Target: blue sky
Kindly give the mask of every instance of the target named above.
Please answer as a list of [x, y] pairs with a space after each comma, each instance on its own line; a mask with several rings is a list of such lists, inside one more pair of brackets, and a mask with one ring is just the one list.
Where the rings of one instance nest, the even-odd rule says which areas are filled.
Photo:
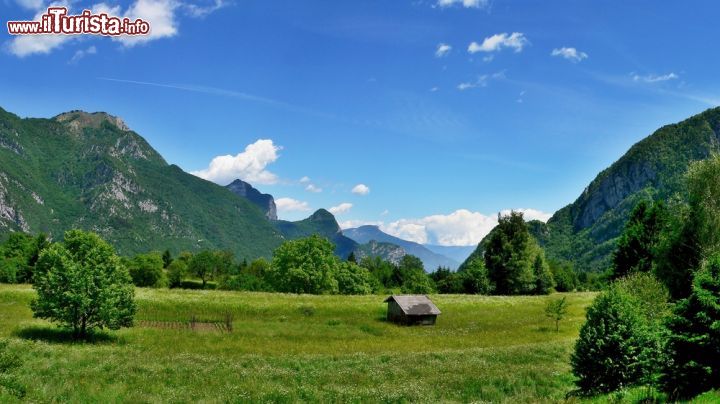
[[[12, 38], [5, 32], [0, 40], [0, 106], [22, 116], [49, 117], [68, 110], [106, 111], [121, 117], [170, 162], [223, 184], [238, 175], [280, 200], [282, 218], [299, 219], [322, 207], [333, 209], [342, 224], [379, 223], [387, 232], [420, 242], [462, 245], [475, 243], [494, 225], [496, 212], [507, 209], [527, 209], [527, 216], [542, 218], [576, 199], [595, 175], [622, 155], [630, 146], [664, 124], [675, 122], [719, 104], [717, 74], [720, 55], [715, 49], [720, 5], [712, 1], [697, 1], [691, 6], [674, 1], [545, 1], [475, 0], [313, 1], [145, 0], [92, 2], [63, 0], [73, 13], [88, 8], [148, 19], [154, 32], [139, 42], [98, 37]], [[48, 2], [43, 0], [0, 0], [3, 20], [32, 19]]]

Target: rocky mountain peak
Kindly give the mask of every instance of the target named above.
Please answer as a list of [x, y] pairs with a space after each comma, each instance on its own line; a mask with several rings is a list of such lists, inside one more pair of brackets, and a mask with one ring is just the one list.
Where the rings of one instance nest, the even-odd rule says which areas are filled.
[[130, 131], [130, 129], [124, 121], [120, 117], [114, 116], [104, 112], [98, 112], [90, 113], [78, 110], [58, 114], [54, 119], [59, 122], [67, 123], [72, 129], [77, 130], [88, 127], [93, 128], [99, 128], [103, 122], [108, 122], [117, 128], [122, 131]]
[[225, 187], [235, 194], [248, 200], [262, 209], [265, 214], [266, 218], [273, 221], [278, 219], [276, 205], [273, 196], [269, 194], [263, 194], [248, 183], [239, 179], [237, 179], [232, 182]]

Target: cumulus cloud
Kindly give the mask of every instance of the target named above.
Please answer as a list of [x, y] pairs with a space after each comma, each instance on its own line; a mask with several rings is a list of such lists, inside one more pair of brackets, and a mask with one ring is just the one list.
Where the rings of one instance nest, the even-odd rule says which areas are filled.
[[[149, 35], [137, 36], [123, 36], [113, 37], [112, 40], [122, 43], [126, 47], [131, 47], [159, 39], [174, 37], [179, 33], [179, 15], [182, 9], [184, 15], [196, 18], [202, 18], [224, 7], [228, 4], [226, 0], [214, 0], [214, 4], [207, 6], [202, 6], [189, 2], [177, 0], [136, 0], [123, 12], [121, 5], [111, 6], [102, 2], [89, 7], [95, 14], [102, 13], [122, 17], [126, 17], [132, 20], [140, 18], [150, 23], [151, 29]], [[71, 35], [25, 35], [12, 38], [6, 45], [7, 50], [12, 54], [21, 58], [35, 54], [47, 54], [69, 42], [77, 41], [89, 36]], [[44, 0], [16, 0], [17, 3], [25, 8], [37, 11], [32, 20], [39, 21], [41, 16], [46, 12], [46, 8], [50, 6], [67, 7], [71, 15], [80, 11], [73, 11], [70, 6], [74, 0], [62, 0], [54, 1], [45, 6]]]
[[135, 36], [120, 36], [112, 39], [120, 42], [127, 47], [131, 47], [136, 45], [163, 38], [167, 38], [175, 36], [178, 32], [178, 25], [176, 11], [181, 3], [173, 0], [138, 0], [129, 7], [123, 16], [129, 18], [131, 21], [140, 18], [150, 23], [151, 29], [149, 35]]
[[450, 7], [456, 5], [460, 5], [465, 8], [485, 8], [488, 4], [488, 0], [438, 0], [436, 4], [441, 8]]
[[301, 182], [299, 183], [308, 183], [312, 180], [307, 176], [303, 176], [299, 181]]
[[676, 79], [680, 76], [672, 72], [664, 75], [654, 75], [652, 74], [643, 76], [636, 74], [632, 74], [633, 81], [640, 82], [651, 83], [662, 82]]
[[440, 43], [437, 47], [437, 48], [435, 52], [435, 56], [438, 58], [444, 57], [444, 56], [448, 55], [452, 48], [453, 47], [449, 45], [444, 43]]
[[468, 47], [468, 52], [472, 54], [479, 52], [493, 52], [502, 50], [504, 48], [512, 48], [516, 53], [522, 51], [525, 46], [529, 44], [529, 42], [523, 33], [515, 32], [511, 34], [504, 33], [498, 34], [485, 38], [482, 44], [472, 41]]
[[[417, 219], [403, 219], [380, 225], [381, 230], [397, 237], [423, 244], [436, 244], [448, 246], [462, 246], [477, 245], [497, 224], [497, 215], [486, 215], [464, 209], [461, 209], [446, 215], [433, 215]], [[551, 214], [532, 209], [514, 209], [523, 213], [526, 220], [538, 220], [545, 221], [550, 218]], [[504, 215], [510, 214], [510, 210], [505, 210], [500, 213]]]
[[294, 199], [285, 197], [283, 198], [279, 198], [275, 200], [276, 207], [279, 212], [305, 212], [310, 210], [310, 207], [307, 202], [301, 201]]
[[560, 48], [553, 49], [551, 53], [552, 56], [558, 56], [576, 63], [588, 58], [588, 54], [584, 52], [579, 51], [575, 48], [569, 47], [564, 47]]
[[353, 207], [353, 203], [342, 203], [337, 206], [332, 207], [327, 210], [334, 215], [338, 215], [346, 213]]
[[277, 176], [266, 169], [268, 165], [274, 162], [278, 159], [281, 147], [275, 145], [271, 139], [259, 139], [254, 143], [247, 146], [244, 151], [234, 156], [230, 155], [218, 156], [212, 159], [208, 168], [191, 173], [197, 176], [220, 184], [228, 183], [235, 179], [239, 178], [253, 184], [273, 184], [277, 182]]
[[320, 193], [323, 191], [322, 188], [318, 187], [315, 185], [311, 183], [305, 187], [305, 189], [306, 191], [316, 193]]
[[370, 188], [364, 184], [357, 184], [357, 185], [353, 187], [351, 191], [353, 194], [360, 195], [366, 195], [370, 193]]

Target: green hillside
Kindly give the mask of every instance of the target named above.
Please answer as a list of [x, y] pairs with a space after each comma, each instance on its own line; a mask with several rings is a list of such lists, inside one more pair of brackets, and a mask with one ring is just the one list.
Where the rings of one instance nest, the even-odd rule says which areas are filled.
[[283, 239], [258, 207], [224, 188], [184, 172], [177, 166], [168, 164], [142, 137], [127, 128], [121, 120], [105, 113], [70, 112], [51, 119], [22, 119], [0, 108], [0, 232], [16, 231], [45, 232], [58, 239], [66, 229], [77, 227], [98, 232], [124, 254], [169, 248], [173, 252], [211, 248], [232, 250], [238, 257], [268, 256]]
[[324, 209], [319, 209], [309, 217], [301, 221], [291, 222], [282, 220], [274, 222], [276, 227], [286, 239], [293, 239], [305, 237], [315, 234], [325, 237], [335, 244], [335, 254], [341, 258], [345, 258], [356, 248], [358, 244], [352, 240], [344, 236], [335, 218], [331, 213]]

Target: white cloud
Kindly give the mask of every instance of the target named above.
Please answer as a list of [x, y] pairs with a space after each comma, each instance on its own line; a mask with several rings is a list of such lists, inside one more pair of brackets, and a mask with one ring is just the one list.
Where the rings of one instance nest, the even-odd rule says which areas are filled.
[[309, 183], [311, 181], [309, 177], [308, 176], [304, 176], [299, 180], [301, 184], [302, 183]]
[[484, 74], [479, 76], [475, 81], [469, 82], [465, 82], [461, 83], [457, 86], [458, 90], [462, 91], [474, 88], [481, 87], [486, 87], [489, 81], [501, 79], [505, 78], [505, 71], [501, 71], [493, 74]]
[[34, 11], [39, 9], [43, 6], [44, 2], [44, 0], [15, 0], [16, 3], [22, 7], [30, 10], [34, 10]]
[[448, 7], [456, 5], [461, 5], [465, 8], [477, 8], [486, 7], [488, 4], [488, 0], [438, 0], [436, 5], [442, 8]]
[[315, 185], [311, 183], [306, 186], [305, 190], [311, 192], [316, 193], [320, 193], [323, 191], [322, 188], [318, 187]]
[[[179, 0], [136, 0], [123, 12], [121, 6], [117, 5], [112, 7], [105, 3], [99, 3], [90, 7], [94, 14], [105, 13], [110, 15], [129, 18], [133, 20], [140, 18], [150, 23], [151, 29], [149, 35], [137, 36], [125, 36], [113, 37], [111, 40], [121, 42], [124, 46], [129, 47], [159, 39], [173, 37], [179, 33], [178, 10], [182, 10], [190, 17], [201, 18], [224, 7], [228, 4], [226, 0], [214, 0], [213, 4], [205, 7]], [[67, 43], [89, 37], [89, 35], [25, 35], [13, 37], [6, 45], [8, 52], [20, 58], [35, 54], [47, 54]], [[43, 0], [16, 0], [17, 3], [23, 7], [37, 12], [32, 20], [39, 21], [46, 8]], [[48, 6], [70, 7], [74, 0], [60, 0], [51, 2]], [[71, 9], [69, 14], [74, 14]]]
[[588, 54], [584, 52], [579, 51], [575, 48], [569, 47], [564, 47], [560, 48], [553, 49], [551, 53], [552, 56], [558, 56], [576, 63], [588, 58]]
[[301, 201], [295, 199], [289, 198], [279, 198], [274, 201], [279, 212], [305, 212], [311, 210], [307, 202]]
[[449, 45], [444, 43], [440, 43], [437, 47], [436, 51], [435, 52], [435, 57], [440, 58], [448, 55], [452, 48], [453, 47]]
[[381, 216], [385, 216], [389, 214], [390, 213], [388, 209], [383, 210], [380, 214]]
[[221, 0], [215, 0], [213, 4], [205, 7], [194, 4], [188, 4], [190, 3], [182, 4], [188, 14], [193, 17], [197, 18], [201, 18], [205, 17], [210, 14], [227, 6], [228, 2]]
[[382, 221], [374, 221], [354, 220], [349, 220], [345, 221], [342, 221], [338, 222], [339, 226], [343, 229], [355, 228], [366, 225], [380, 226], [384, 225]]
[[163, 38], [167, 38], [175, 36], [178, 32], [178, 24], [175, 11], [182, 4], [173, 0], [137, 0], [134, 4], [129, 7], [123, 16], [128, 18], [132, 21], [139, 18], [149, 22], [151, 29], [149, 35], [133, 36], [120, 36], [112, 39], [120, 42], [127, 47], [131, 47], [136, 45]]
[[[446, 215], [433, 215], [418, 219], [403, 219], [386, 224], [380, 225], [381, 230], [387, 233], [407, 240], [425, 244], [436, 244], [450, 246], [460, 246], [477, 245], [497, 224], [497, 215], [486, 215], [464, 209], [461, 209]], [[551, 214], [532, 209], [515, 209], [523, 213], [526, 220], [540, 220], [545, 221], [550, 218]], [[509, 214], [510, 210], [504, 210], [500, 214]]]
[[342, 203], [337, 206], [332, 207], [327, 210], [334, 215], [338, 215], [346, 213], [353, 207], [353, 203]]
[[665, 81], [677, 79], [680, 77], [673, 72], [663, 75], [654, 75], [650, 74], [650, 75], [641, 76], [637, 74], [632, 74], [633, 81], [640, 81], [648, 83], [664, 82]]
[[437, 92], [439, 89], [439, 87], [435, 86], [431, 88], [430, 91], [431, 92]]
[[510, 48], [517, 52], [521, 52], [524, 47], [530, 43], [526, 38], [523, 33], [515, 32], [511, 34], [504, 33], [498, 34], [485, 38], [482, 44], [472, 41], [468, 47], [468, 52], [472, 54], [479, 52], [493, 52], [501, 50], [504, 48]]
[[244, 151], [234, 156], [230, 155], [218, 156], [212, 159], [208, 168], [191, 173], [197, 176], [220, 184], [225, 184], [230, 182], [235, 179], [239, 178], [252, 184], [273, 184], [277, 182], [277, 176], [266, 170], [266, 167], [278, 159], [281, 147], [274, 145], [272, 140], [268, 139], [261, 139], [247, 146]]
[[364, 184], [358, 184], [354, 187], [353, 187], [351, 192], [354, 194], [361, 195], [366, 195], [370, 193], [370, 188]]
[[[79, 37], [66, 35], [22, 35], [20, 36], [14, 36], [11, 40], [6, 43], [7, 50], [12, 54], [21, 58], [35, 54], [47, 54], [68, 42], [76, 39]], [[35, 16], [30, 20], [35, 21], [40, 21], [42, 16], [47, 10], [37, 10]], [[51, 3], [49, 6], [67, 7], [70, 5], [64, 0]], [[28, 6], [35, 3], [27, 2], [24, 3]]]
[[77, 63], [87, 55], [93, 55], [97, 53], [97, 50], [95, 46], [91, 46], [86, 49], [83, 49], [77, 50], [69, 62], [71, 64], [75, 64]]

